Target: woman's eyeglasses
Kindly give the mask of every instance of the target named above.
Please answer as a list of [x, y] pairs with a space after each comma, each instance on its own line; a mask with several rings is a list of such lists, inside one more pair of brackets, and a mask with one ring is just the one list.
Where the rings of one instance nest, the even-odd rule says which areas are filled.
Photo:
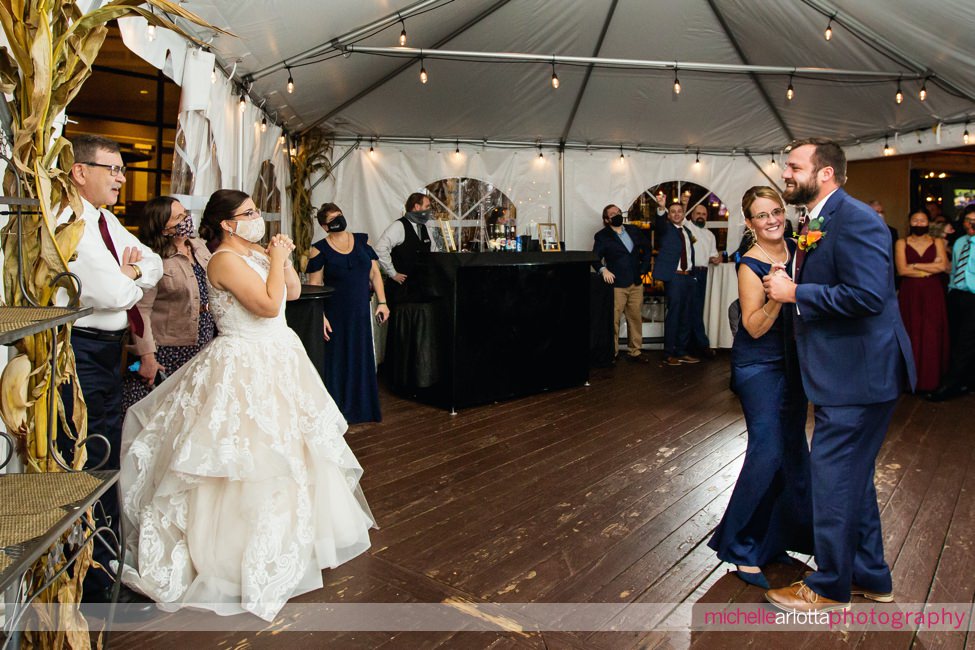
[[786, 212], [784, 208], [776, 208], [771, 211], [771, 213], [766, 212], [762, 212], [752, 216], [752, 220], [757, 221], [763, 221], [767, 220], [772, 217], [780, 218], [784, 216]]
[[241, 213], [231, 215], [231, 218], [235, 219], [240, 218], [247, 220], [259, 217], [261, 216], [261, 210], [254, 208], [245, 211]]

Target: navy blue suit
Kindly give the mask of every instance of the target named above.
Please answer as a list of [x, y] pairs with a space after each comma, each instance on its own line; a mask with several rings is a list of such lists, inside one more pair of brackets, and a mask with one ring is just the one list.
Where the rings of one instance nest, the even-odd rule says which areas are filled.
[[623, 227], [634, 243], [633, 251], [628, 251], [617, 233], [607, 226], [595, 234], [594, 239], [593, 252], [598, 259], [592, 266], [598, 273], [603, 263], [615, 277], [613, 288], [623, 288], [642, 283], [641, 277], [650, 270], [651, 245], [647, 236], [637, 227], [628, 224]]
[[[667, 305], [664, 328], [664, 351], [667, 356], [679, 357], [687, 354], [693, 319], [694, 298], [696, 290], [696, 281], [691, 273], [683, 274], [677, 272], [684, 240], [680, 236], [681, 229], [688, 243], [693, 242], [691, 232], [682, 223], [680, 230], [667, 220], [661, 220], [657, 228], [658, 246], [658, 253], [654, 268], [654, 278], [664, 282]], [[691, 270], [695, 264], [693, 246], [688, 246], [687, 271]]]
[[849, 602], [851, 582], [871, 591], [891, 592], [891, 575], [883, 555], [882, 533], [873, 478], [876, 457], [884, 438], [899, 394], [915, 383], [915, 372], [909, 339], [903, 325], [894, 288], [894, 276], [889, 230], [870, 207], [838, 189], [828, 200], [821, 212], [823, 237], [806, 255], [798, 274], [796, 292], [796, 342], [803, 384], [809, 400], [815, 405], [815, 425], [810, 458], [817, 571], [806, 578], [806, 584], [816, 592], [831, 599]]

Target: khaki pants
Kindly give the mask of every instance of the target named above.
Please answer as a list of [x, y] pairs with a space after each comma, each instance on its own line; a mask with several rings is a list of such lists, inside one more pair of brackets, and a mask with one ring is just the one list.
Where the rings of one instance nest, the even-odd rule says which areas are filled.
[[613, 329], [614, 353], [618, 353], [618, 345], [621, 315], [625, 314], [628, 328], [628, 355], [637, 356], [641, 354], [642, 342], [642, 315], [641, 311], [643, 300], [643, 284], [635, 284], [625, 288], [614, 288], [614, 324]]

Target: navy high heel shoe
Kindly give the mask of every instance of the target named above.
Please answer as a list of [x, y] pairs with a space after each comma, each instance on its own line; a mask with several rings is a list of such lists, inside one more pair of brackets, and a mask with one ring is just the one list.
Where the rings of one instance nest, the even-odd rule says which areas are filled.
[[744, 582], [751, 585], [767, 590], [770, 589], [770, 585], [764, 575], [761, 571], [752, 573], [736, 570], [731, 572]]

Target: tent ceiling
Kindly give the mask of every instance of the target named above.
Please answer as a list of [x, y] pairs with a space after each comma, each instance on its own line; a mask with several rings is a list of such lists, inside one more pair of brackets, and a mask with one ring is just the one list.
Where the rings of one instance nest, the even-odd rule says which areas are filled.
[[[759, 3], [754, 0], [461, 0], [437, 3], [407, 20], [408, 46], [482, 52], [506, 52], [631, 59], [849, 69], [903, 74], [904, 104], [894, 104], [896, 79], [795, 78], [796, 98], [790, 102], [784, 97], [789, 75], [758, 75], [679, 71], [682, 94], [673, 96], [673, 71], [594, 68], [588, 76], [586, 67], [559, 65], [560, 89], [550, 87], [551, 66], [537, 63], [425, 59], [430, 83], [419, 84], [419, 62], [402, 58], [327, 50], [312, 64], [291, 68], [297, 90], [285, 92], [288, 71], [261, 72], [361, 27], [416, 6], [416, 0], [247, 0], [202, 0], [186, 6], [240, 37], [217, 39], [212, 46], [228, 70], [238, 58], [237, 77], [255, 76], [249, 91], [293, 131], [321, 124], [342, 136], [401, 137], [585, 143], [613, 146], [768, 151], [782, 148], [794, 136], [822, 135], [850, 142], [965, 120], [975, 113], [975, 30], [975, 4], [968, 0], [886, 0], [803, 0]], [[355, 42], [358, 46], [396, 46], [401, 26], [397, 23]], [[918, 101], [919, 74], [932, 74], [927, 102]], [[830, 42], [822, 37], [830, 14], [836, 13]], [[605, 40], [596, 47], [605, 24]]]

